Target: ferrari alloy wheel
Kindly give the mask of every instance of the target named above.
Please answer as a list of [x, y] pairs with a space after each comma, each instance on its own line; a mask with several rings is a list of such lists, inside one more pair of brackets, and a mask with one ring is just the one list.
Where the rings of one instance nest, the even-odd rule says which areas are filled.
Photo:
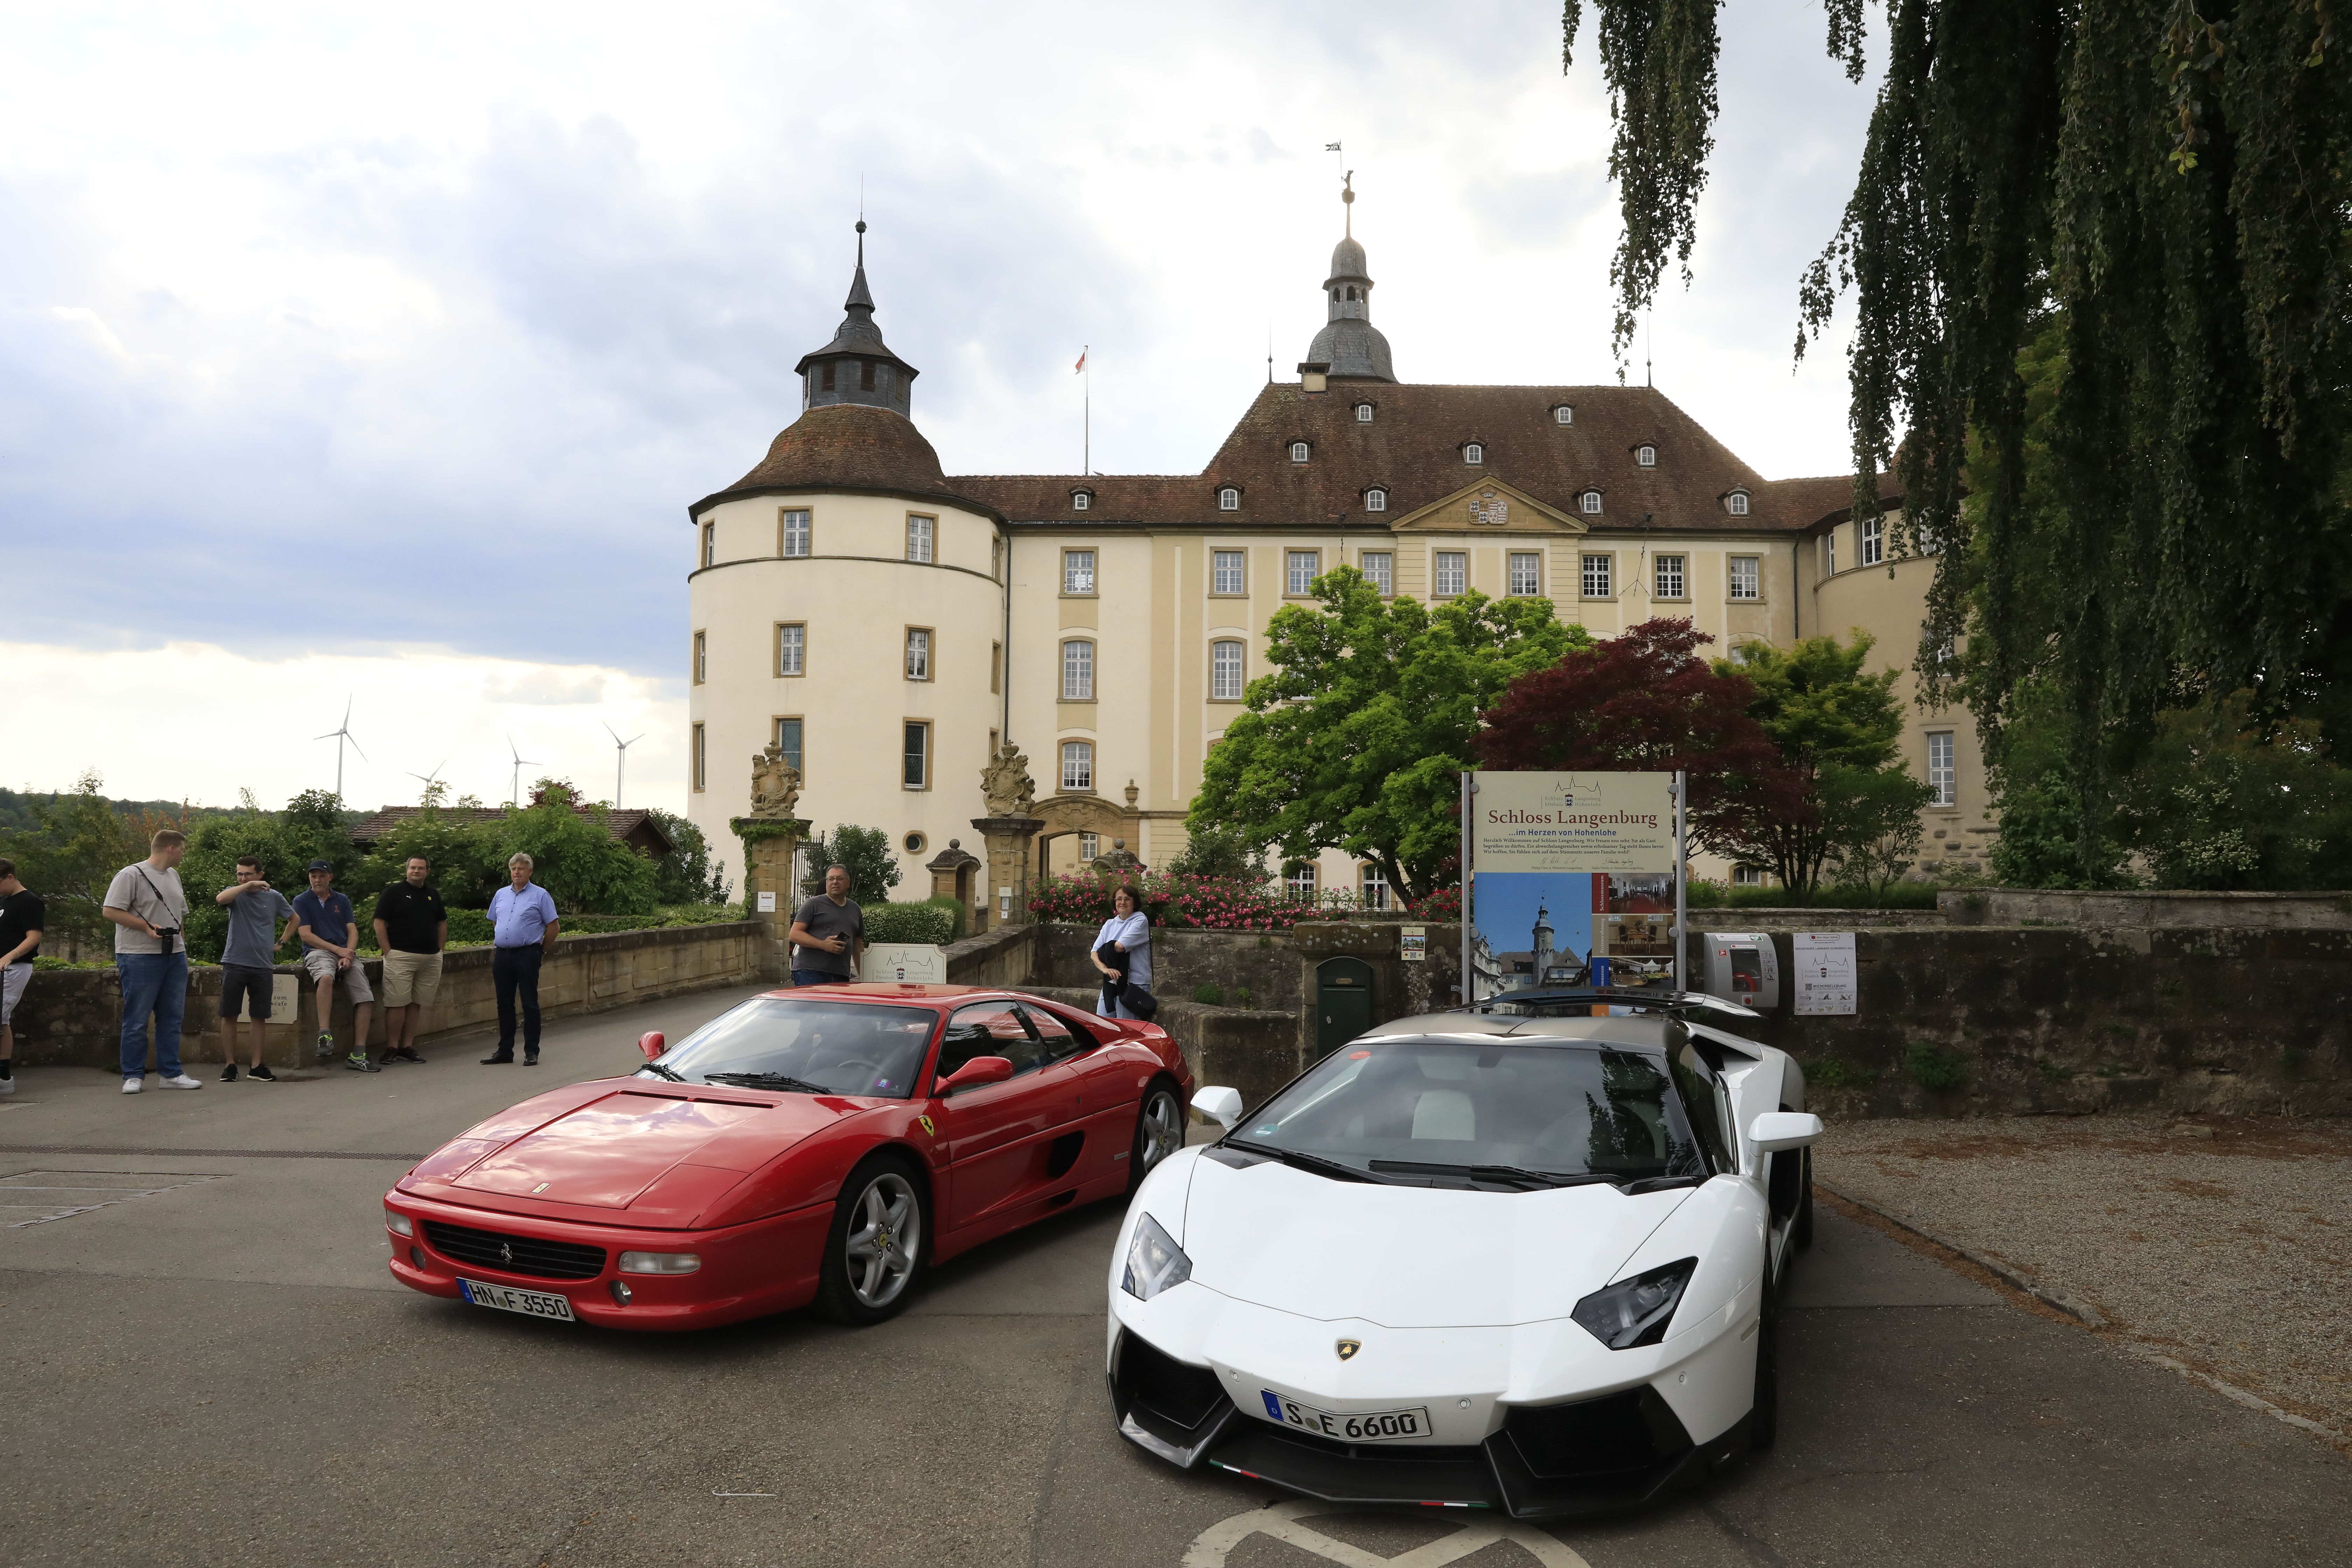
[[844, 1184], [821, 1269], [819, 1300], [830, 1317], [859, 1327], [882, 1321], [902, 1309], [922, 1261], [927, 1217], [925, 1198], [914, 1177], [897, 1161], [885, 1157], [862, 1164]]
[[1130, 1156], [1130, 1193], [1163, 1160], [1183, 1146], [1185, 1136], [1183, 1113], [1175, 1090], [1164, 1080], [1154, 1080], [1145, 1096], [1139, 1111], [1134, 1145]]

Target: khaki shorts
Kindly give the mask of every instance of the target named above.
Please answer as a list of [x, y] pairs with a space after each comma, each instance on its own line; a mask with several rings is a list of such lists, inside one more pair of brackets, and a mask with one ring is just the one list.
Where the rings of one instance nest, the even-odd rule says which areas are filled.
[[[373, 1002], [373, 994], [365, 974], [364, 961], [355, 958], [349, 967], [341, 972], [341, 989], [353, 1004]], [[336, 955], [313, 948], [307, 948], [302, 958], [306, 973], [314, 985], [336, 975]]]
[[430, 1005], [436, 999], [443, 964], [443, 955], [408, 952], [394, 950], [384, 953], [383, 961], [383, 1002], [387, 1008], [413, 1005]]

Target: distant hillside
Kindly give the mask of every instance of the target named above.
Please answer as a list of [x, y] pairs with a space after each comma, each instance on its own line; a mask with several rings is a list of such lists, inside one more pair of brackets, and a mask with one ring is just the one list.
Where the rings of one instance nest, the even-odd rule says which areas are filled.
[[[31, 831], [38, 826], [34, 806], [53, 807], [68, 792], [19, 792], [0, 786], [0, 835]], [[174, 801], [138, 801], [103, 797], [118, 815], [133, 816], [147, 810], [179, 813], [184, 803]], [[210, 808], [195, 807], [190, 810], [191, 816], [209, 814]]]

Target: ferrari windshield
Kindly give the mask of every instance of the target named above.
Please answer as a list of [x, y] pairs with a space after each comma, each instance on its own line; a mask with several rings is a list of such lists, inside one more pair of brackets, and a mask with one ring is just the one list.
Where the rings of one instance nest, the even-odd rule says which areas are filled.
[[929, 1009], [846, 1002], [762, 997], [743, 1004], [712, 1021], [665, 1053], [645, 1073], [675, 1080], [757, 1089], [906, 1099], [921, 1067], [938, 1016]]
[[1361, 1172], [1358, 1179], [1530, 1188], [1599, 1180], [1618, 1184], [1704, 1177], [1708, 1170], [1662, 1057], [1603, 1045], [1418, 1039], [1354, 1045], [1327, 1058], [1239, 1126], [1226, 1142], [1333, 1175]]

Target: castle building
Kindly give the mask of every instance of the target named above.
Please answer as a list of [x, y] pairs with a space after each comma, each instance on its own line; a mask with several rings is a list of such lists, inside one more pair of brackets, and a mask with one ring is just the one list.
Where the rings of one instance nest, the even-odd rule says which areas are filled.
[[[1850, 477], [1767, 479], [1651, 386], [1468, 385], [1404, 382], [1370, 309], [1374, 279], [1349, 224], [1323, 283], [1328, 317], [1292, 380], [1268, 383], [1197, 475], [947, 476], [914, 419], [915, 368], [885, 343], [863, 264], [864, 226], [840, 328], [798, 363], [803, 408], [747, 474], [691, 504], [689, 816], [723, 855], [749, 800], [751, 757], [773, 742], [803, 774], [799, 811], [823, 831], [844, 822], [887, 828], [902, 866], [901, 899], [930, 891], [923, 868], [977, 848], [982, 770], [1003, 742], [1025, 752], [1037, 794], [1039, 872], [1066, 871], [1120, 845], [1150, 866], [1177, 854], [1206, 755], [1262, 673], [1268, 618], [1328, 569], [1352, 564], [1386, 593], [1433, 602], [1471, 592], [1545, 598], [1601, 637], [1656, 616], [1688, 617], [1724, 651], [1744, 641], [1871, 630], [1879, 668], [1910, 661], [1934, 561], [1900, 554], [1894, 542], [1900, 497], [1882, 479], [1882, 516], [1853, 521]], [[1992, 829], [1975, 733], [1966, 714], [1910, 710], [1906, 760], [1939, 795], [1927, 813], [1927, 868], [1979, 864]], [[1387, 896], [1377, 871], [1332, 851], [1286, 872], [1294, 886]], [[1753, 869], [1698, 860], [1698, 874], [1752, 880]]]

